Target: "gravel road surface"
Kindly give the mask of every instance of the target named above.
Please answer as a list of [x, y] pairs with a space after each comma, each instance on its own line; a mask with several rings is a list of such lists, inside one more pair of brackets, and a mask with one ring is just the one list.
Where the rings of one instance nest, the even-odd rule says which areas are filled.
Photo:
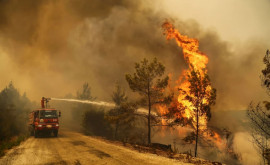
[[48, 137], [38, 138], [31, 137], [22, 143], [18, 146], [8, 151], [4, 157], [0, 158], [0, 165], [64, 165], [68, 164], [77, 165], [96, 165], [100, 164], [105, 165], [105, 164], [110, 165], [142, 165], [147, 164], [154, 165], [188, 165], [187, 163], [183, 163], [178, 161], [148, 153], [139, 153], [139, 152], [98, 139], [92, 137], [86, 136], [80, 133], [65, 131], [59, 131], [59, 137], [56, 138], [52, 137]]

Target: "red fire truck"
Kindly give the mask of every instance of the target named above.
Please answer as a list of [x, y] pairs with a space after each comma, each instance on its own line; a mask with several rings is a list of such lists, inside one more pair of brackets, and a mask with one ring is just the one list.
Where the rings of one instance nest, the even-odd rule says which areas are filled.
[[[56, 137], [58, 136], [59, 124], [59, 117], [61, 116], [61, 112], [53, 108], [48, 108], [47, 105], [50, 99], [51, 98], [48, 98], [42, 97], [41, 104], [41, 108], [33, 111], [29, 114], [29, 128], [32, 136], [33, 134], [35, 137], [36, 138], [41, 135], [46, 133], [48, 134], [52, 134]], [[46, 104], [46, 108], [45, 106]]]

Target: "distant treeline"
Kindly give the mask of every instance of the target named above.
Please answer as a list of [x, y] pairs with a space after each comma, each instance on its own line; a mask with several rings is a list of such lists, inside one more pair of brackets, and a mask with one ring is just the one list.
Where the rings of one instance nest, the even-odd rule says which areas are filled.
[[27, 98], [25, 93], [21, 95], [19, 91], [15, 88], [12, 82], [10, 82], [9, 85], [0, 92], [0, 145], [2, 145], [4, 141], [8, 141], [12, 138], [27, 134], [27, 127], [28, 111], [29, 113], [32, 107], [32, 104], [28, 98]]

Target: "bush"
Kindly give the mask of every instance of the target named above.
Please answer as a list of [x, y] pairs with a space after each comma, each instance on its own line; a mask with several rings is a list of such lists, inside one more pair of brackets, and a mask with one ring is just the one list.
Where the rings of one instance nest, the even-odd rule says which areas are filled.
[[98, 136], [102, 136], [108, 138], [112, 138], [113, 133], [112, 128], [110, 124], [104, 117], [105, 117], [105, 113], [103, 109], [99, 108], [95, 109], [94, 108], [86, 111], [83, 116], [83, 121], [82, 125], [86, 134], [91, 135]]

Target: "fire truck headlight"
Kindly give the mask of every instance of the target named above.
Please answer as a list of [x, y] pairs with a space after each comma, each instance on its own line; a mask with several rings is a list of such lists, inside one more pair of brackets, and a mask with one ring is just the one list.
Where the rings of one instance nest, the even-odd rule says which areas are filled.
[[42, 125], [38, 125], [38, 127], [42, 127]]

